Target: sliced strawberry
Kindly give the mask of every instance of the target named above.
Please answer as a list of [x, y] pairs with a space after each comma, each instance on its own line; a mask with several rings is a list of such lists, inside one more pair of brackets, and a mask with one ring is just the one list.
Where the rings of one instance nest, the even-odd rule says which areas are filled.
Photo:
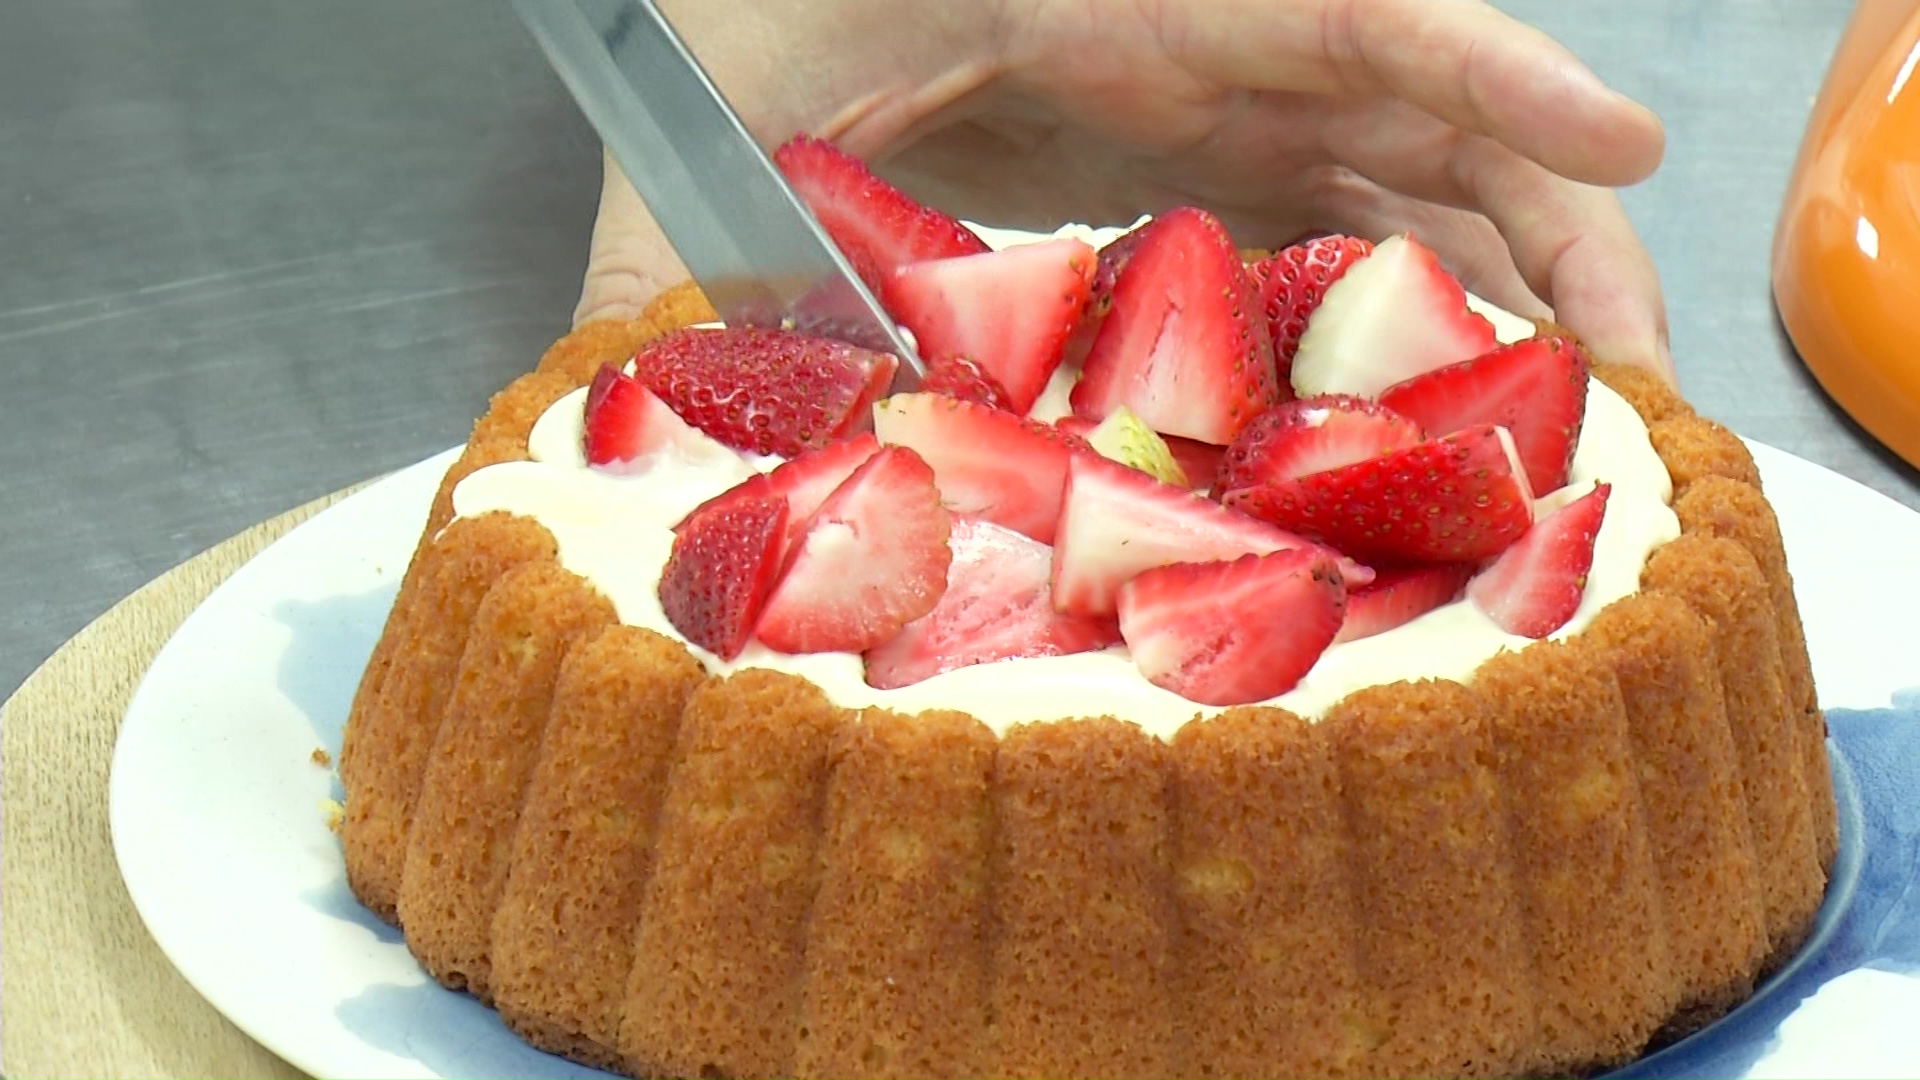
[[1205, 212], [1186, 206], [1155, 219], [1144, 231], [1114, 286], [1112, 306], [1090, 348], [1081, 377], [1069, 396], [1075, 414], [1100, 420], [1122, 403], [1158, 432], [1226, 445], [1244, 424], [1282, 398], [1274, 371], [1271, 339], [1257, 318], [1252, 284], [1239, 255], [1220, 223]]
[[857, 430], [867, 422], [870, 404], [891, 384], [897, 358], [835, 340], [763, 328], [687, 328], [655, 340], [635, 356], [635, 377], [688, 422], [716, 439], [739, 450], [790, 457], [827, 444]]
[[1497, 348], [1474, 359], [1444, 367], [1390, 387], [1380, 396], [1380, 403], [1418, 422], [1428, 433], [1443, 434], [1486, 422], [1508, 428], [1535, 492], [1544, 494], [1565, 485], [1583, 421], [1588, 387], [1587, 365], [1580, 349], [1565, 337], [1533, 337]]
[[1426, 437], [1416, 423], [1378, 404], [1345, 395], [1326, 395], [1286, 402], [1260, 415], [1242, 430], [1225, 452], [1214, 485], [1215, 498], [1229, 491], [1275, 481], [1286, 480], [1342, 466], [1423, 442]]
[[1144, 223], [1116, 237], [1098, 249], [1097, 261], [1087, 300], [1078, 321], [1063, 350], [1066, 363], [1077, 366], [1082, 363], [1110, 308], [1113, 287], [1120, 273], [1130, 258], [1148, 223]]
[[1601, 482], [1590, 491], [1543, 518], [1466, 586], [1467, 597], [1502, 629], [1511, 634], [1538, 639], [1556, 632], [1574, 615], [1582, 599], [1611, 487]]
[[765, 644], [782, 652], [862, 651], [897, 634], [905, 624], [930, 612], [943, 591], [950, 560], [948, 513], [940, 506], [932, 469], [909, 449], [886, 446], [867, 460], [822, 503], [808, 521], [801, 539], [788, 553], [786, 566], [759, 620], [756, 633]]
[[[1112, 614], [1120, 585], [1142, 571], [1171, 563], [1230, 559], [1243, 555], [1319, 546], [1301, 537], [1222, 506], [1184, 488], [1161, 483], [1146, 474], [1092, 454], [1074, 454], [1070, 460], [1053, 561], [1054, 604], [1062, 611], [1095, 616]], [[1357, 585], [1371, 579], [1372, 571], [1349, 560], [1338, 560], [1344, 577]]]
[[931, 612], [907, 624], [899, 634], [866, 652], [866, 682], [882, 690], [901, 687], [959, 668], [1011, 658], [1063, 655], [1106, 648], [1120, 641], [1118, 628], [1111, 619], [1078, 617], [1054, 611], [1050, 588], [1051, 551], [1048, 546], [1014, 531], [983, 520], [957, 516], [952, 521], [951, 547], [953, 554], [945, 591]]
[[1130, 260], [1142, 237], [1150, 225], [1150, 220], [1116, 237], [1098, 250], [1096, 267], [1090, 286], [1087, 308], [1088, 317], [1102, 320], [1110, 309], [1113, 291], [1121, 272]]
[[987, 245], [956, 219], [921, 204], [874, 175], [863, 162], [823, 140], [802, 134], [794, 137], [774, 151], [773, 160], [868, 286], [878, 294], [895, 269], [917, 261], [963, 256], [988, 251]]
[[1249, 266], [1249, 273], [1257, 288], [1259, 306], [1266, 319], [1274, 346], [1277, 377], [1283, 384], [1289, 380], [1292, 363], [1309, 318], [1332, 283], [1340, 278], [1352, 264], [1370, 254], [1373, 244], [1362, 238], [1335, 234], [1318, 237], [1297, 243]]
[[669, 445], [689, 445], [708, 438], [688, 424], [640, 382], [610, 364], [603, 364], [590, 386], [585, 404], [583, 447], [588, 464], [613, 470], [629, 465]]
[[676, 536], [659, 585], [659, 599], [668, 621], [687, 640], [728, 661], [738, 656], [751, 634], [779, 574], [788, 510], [785, 499], [764, 494], [741, 497], [690, 516]]
[[851, 439], [835, 443], [784, 462], [766, 475], [770, 491], [787, 498], [790, 511], [789, 540], [797, 540], [805, 524], [822, 504], [862, 465], [881, 449], [878, 440], [870, 431]]
[[1014, 411], [1011, 396], [1001, 383], [968, 357], [947, 357], [927, 362], [926, 374], [921, 387], [923, 391], [969, 401], [999, 410]]
[[1531, 522], [1531, 493], [1503, 428], [1484, 425], [1335, 469], [1228, 492], [1224, 504], [1369, 562], [1464, 561], [1492, 557], [1526, 532]]
[[1014, 411], [1025, 414], [1031, 407], [1062, 360], [1064, 344], [1080, 319], [1097, 259], [1091, 247], [1078, 239], [1057, 239], [956, 258], [918, 262], [897, 269], [882, 288], [886, 306], [915, 336], [921, 356], [937, 359], [967, 357], [1005, 388]]
[[1177, 563], [1145, 570], [1119, 588], [1118, 623], [1138, 668], [1150, 683], [1208, 705], [1234, 705], [1263, 701], [1291, 690], [1317, 661], [1342, 625], [1346, 591], [1332, 556], [1323, 550], [1295, 549], [1222, 561]]
[[770, 496], [781, 498], [789, 505], [785, 541], [789, 545], [799, 539], [811, 516], [835, 489], [880, 448], [873, 433], [867, 433], [808, 452], [780, 464], [769, 473], [754, 475], [732, 488], [705, 501], [673, 528], [677, 534], [696, 517], [711, 508], [734, 500]]
[[1300, 339], [1291, 372], [1292, 389], [1301, 396], [1341, 393], [1373, 398], [1390, 386], [1429, 371], [1478, 356], [1497, 345], [1492, 323], [1468, 308], [1465, 290], [1440, 264], [1436, 254], [1404, 234], [1382, 242], [1329, 287]]
[[1377, 570], [1374, 582], [1348, 594], [1345, 619], [1334, 641], [1343, 642], [1373, 636], [1398, 627], [1430, 611], [1459, 599], [1475, 568], [1472, 563], [1447, 563], [1425, 566], [1401, 567]]
[[894, 394], [874, 406], [874, 430], [882, 443], [910, 447], [932, 466], [943, 502], [953, 513], [983, 518], [1049, 544], [1053, 541], [1059, 516], [1068, 458], [1075, 449], [1086, 449], [1084, 440], [1021, 416], [931, 393]]

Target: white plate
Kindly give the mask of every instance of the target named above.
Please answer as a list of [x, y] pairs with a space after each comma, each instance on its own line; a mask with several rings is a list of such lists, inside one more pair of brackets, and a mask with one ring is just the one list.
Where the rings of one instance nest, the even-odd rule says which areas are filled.
[[[308, 760], [315, 747], [337, 755], [351, 696], [383, 621], [449, 452], [388, 478], [314, 517], [239, 570], [192, 615], [158, 656], [131, 703], [116, 751], [110, 786], [110, 816], [117, 859], [135, 904], [162, 949], [192, 984], [247, 1033], [300, 1068], [322, 1077], [510, 1077], [602, 1075], [524, 1047], [487, 1009], [426, 979], [394, 932], [360, 908], [346, 888], [338, 845], [325, 826], [322, 803], [340, 794], [332, 773]], [[1637, 1067], [1667, 1075], [1920, 1075], [1920, 1046], [1910, 1032], [1920, 1012], [1920, 715], [1841, 712], [1832, 717], [1836, 745], [1856, 781], [1850, 840], [1865, 840], [1866, 858], [1849, 860], [1830, 899], [1819, 939], [1797, 966], [1733, 1018]], [[1877, 710], [1920, 681], [1920, 515], [1833, 473], [1769, 448], [1753, 447], [1781, 518], [1824, 704]]]

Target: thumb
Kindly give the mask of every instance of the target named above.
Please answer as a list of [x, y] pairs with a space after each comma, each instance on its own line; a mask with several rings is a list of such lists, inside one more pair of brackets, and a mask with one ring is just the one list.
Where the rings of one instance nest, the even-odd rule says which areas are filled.
[[610, 155], [603, 155], [603, 183], [597, 216], [594, 225], [580, 299], [574, 314], [575, 326], [598, 319], [628, 319], [637, 317], [649, 301], [669, 287], [687, 279], [689, 274], [654, 222], [640, 198]]

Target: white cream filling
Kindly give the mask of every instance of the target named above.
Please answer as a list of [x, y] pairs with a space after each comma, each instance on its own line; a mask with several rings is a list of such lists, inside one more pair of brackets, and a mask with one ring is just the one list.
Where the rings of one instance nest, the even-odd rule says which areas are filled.
[[[621, 621], [683, 640], [667, 620], [657, 599], [657, 585], [673, 542], [672, 526], [704, 500], [779, 461], [746, 458], [718, 445], [674, 450], [620, 475], [587, 468], [582, 451], [584, 388], [557, 401], [538, 421], [530, 437], [530, 460], [487, 466], [464, 479], [454, 490], [455, 514], [468, 518], [499, 510], [536, 518], [556, 537], [561, 565], [589, 580], [614, 603]], [[753, 642], [730, 663], [687, 645], [715, 673], [760, 666], [808, 677], [843, 707], [879, 706], [907, 713], [934, 708], [966, 710], [1000, 733], [1015, 723], [1107, 714], [1132, 721], [1166, 739], [1188, 720], [1218, 712], [1148, 683], [1138, 674], [1124, 646], [1071, 656], [1012, 659], [960, 669], [900, 689], [878, 690], [865, 684], [862, 657], [849, 653], [787, 655]], [[1613, 485], [1582, 604], [1556, 638], [1577, 633], [1607, 604], [1634, 592], [1649, 552], [1679, 535], [1669, 477], [1635, 411], [1597, 379], [1590, 386], [1585, 422], [1568, 485], [1537, 500], [1541, 516], [1604, 481]], [[1465, 681], [1482, 661], [1504, 649], [1522, 648], [1530, 641], [1503, 632], [1465, 600], [1444, 606], [1387, 633], [1330, 647], [1297, 687], [1269, 702], [1313, 719], [1352, 691], [1371, 685], [1426, 676]], [[1503, 341], [1530, 336], [1533, 324], [1474, 298], [1474, 307], [1492, 319]], [[1058, 374], [1032, 412], [1043, 419], [1062, 415], [1072, 374]], [[1098, 245], [1125, 230], [1070, 226], [1060, 231]], [[975, 227], [995, 247], [1037, 239], [1036, 235]]]

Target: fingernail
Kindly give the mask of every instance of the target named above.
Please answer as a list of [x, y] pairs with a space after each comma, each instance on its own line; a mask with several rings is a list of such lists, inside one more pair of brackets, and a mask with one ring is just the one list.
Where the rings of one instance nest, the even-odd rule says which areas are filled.
[[1677, 387], [1677, 372], [1671, 351], [1668, 331], [1663, 328], [1657, 332], [1656, 347], [1656, 357], [1661, 367], [1661, 372], [1670, 384]]

